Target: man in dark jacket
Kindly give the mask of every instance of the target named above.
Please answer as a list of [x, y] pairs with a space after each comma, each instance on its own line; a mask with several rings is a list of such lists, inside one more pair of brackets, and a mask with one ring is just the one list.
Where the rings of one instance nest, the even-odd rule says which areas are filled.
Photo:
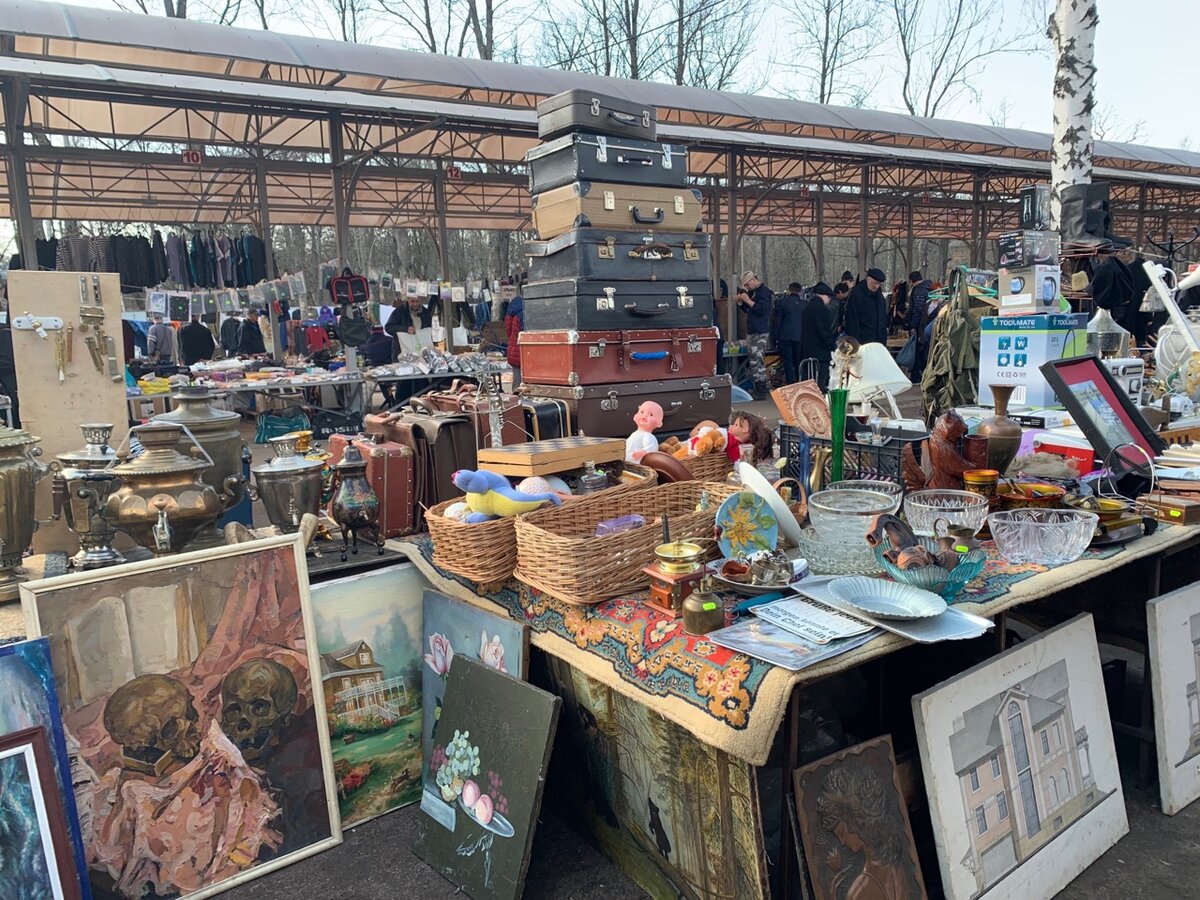
[[219, 337], [221, 346], [226, 357], [232, 357], [237, 355], [240, 338], [241, 321], [238, 317], [240, 312], [234, 311], [225, 318], [220, 327]]
[[199, 316], [192, 316], [189, 322], [180, 328], [178, 336], [178, 343], [184, 366], [190, 366], [203, 360], [211, 360], [215, 350], [215, 342], [209, 328], [201, 322]]
[[850, 293], [844, 311], [844, 328], [846, 334], [857, 339], [862, 344], [876, 342], [886, 344], [888, 328], [888, 315], [886, 299], [880, 290], [887, 279], [885, 275], [879, 268], [870, 268], [867, 273], [865, 280], [856, 285]]
[[816, 379], [822, 390], [828, 389], [830, 356], [837, 344], [834, 336], [832, 311], [831, 307], [833, 291], [826, 283], [820, 282], [811, 289], [802, 314], [801, 347], [802, 368], [812, 360], [816, 368]]
[[929, 292], [932, 287], [932, 282], [924, 277], [920, 271], [915, 270], [909, 274], [909, 308], [905, 326], [910, 332], [915, 332], [917, 336], [916, 359], [911, 375], [912, 381], [918, 385], [921, 381], [928, 354], [928, 344], [925, 339], [925, 333], [930, 314], [929, 303]]
[[746, 311], [747, 321], [747, 340], [751, 373], [754, 383], [754, 397], [758, 400], [767, 399], [767, 375], [765, 359], [769, 341], [773, 294], [752, 270], [742, 273], [742, 285], [736, 297], [737, 305]]
[[[1116, 254], [1111, 253], [1099, 256], [1093, 270], [1090, 286], [1093, 301], [1097, 308], [1109, 310], [1112, 316], [1118, 323], [1125, 319], [1128, 308], [1134, 301], [1134, 284], [1132, 274], [1129, 268]], [[1141, 298], [1137, 297], [1139, 305]]]
[[252, 307], [247, 313], [246, 319], [242, 323], [239, 334], [238, 351], [239, 355], [244, 356], [265, 355], [266, 351], [264, 338], [259, 323], [260, 310]]
[[831, 312], [831, 321], [835, 335], [842, 333], [844, 329], [845, 306], [852, 286], [840, 280], [833, 288], [833, 299], [828, 307]]
[[802, 324], [802, 315], [806, 304], [803, 297], [803, 286], [796, 282], [791, 282], [788, 287], [787, 293], [777, 300], [774, 306], [770, 333], [775, 346], [783, 361], [786, 384], [793, 384], [799, 380], [799, 365], [801, 358]]
[[394, 337], [401, 333], [415, 334], [417, 330], [431, 327], [432, 323], [433, 307], [422, 303], [421, 298], [413, 296], [397, 302], [385, 325], [385, 332]]

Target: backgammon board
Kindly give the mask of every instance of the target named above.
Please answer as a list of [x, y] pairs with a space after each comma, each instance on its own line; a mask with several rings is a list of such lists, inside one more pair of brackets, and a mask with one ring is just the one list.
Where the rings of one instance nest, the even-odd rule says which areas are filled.
[[508, 476], [524, 477], [535, 475], [550, 475], [582, 467], [588, 461], [600, 464], [623, 460], [625, 455], [625, 441], [620, 439], [582, 436], [571, 436], [547, 440], [529, 442], [494, 448], [486, 448], [478, 450], [478, 464], [480, 469]]

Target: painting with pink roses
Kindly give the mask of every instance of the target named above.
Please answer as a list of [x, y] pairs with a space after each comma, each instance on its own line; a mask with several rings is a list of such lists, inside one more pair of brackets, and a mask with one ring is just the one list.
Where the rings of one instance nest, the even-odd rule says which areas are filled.
[[[427, 589], [423, 601], [423, 664], [421, 668], [423, 705], [422, 747], [424, 760], [423, 783], [424, 793], [434, 799], [442, 795], [435, 780], [434, 760], [445, 757], [452, 735], [444, 733], [440, 725], [446, 683], [452, 662], [457, 658], [469, 658], [516, 679], [526, 679], [528, 660], [528, 629], [521, 623]], [[437, 804], [432, 804], [433, 809], [441, 811]]]
[[507, 676], [484, 663], [460, 656], [450, 666], [439, 727], [439, 741], [430, 764], [437, 794], [423, 793], [413, 851], [474, 900], [517, 900], [522, 894], [552, 745], [561, 706], [560, 697]]
[[426, 582], [412, 564], [407, 562], [312, 586], [313, 603], [336, 781], [342, 824], [347, 829], [416, 801], [421, 795], [422, 741], [422, 595]]

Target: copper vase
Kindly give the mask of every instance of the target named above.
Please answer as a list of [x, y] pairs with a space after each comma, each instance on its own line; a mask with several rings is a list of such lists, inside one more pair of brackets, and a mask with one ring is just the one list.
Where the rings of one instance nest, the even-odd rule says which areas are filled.
[[1003, 476], [1018, 453], [1023, 433], [1021, 426], [1007, 415], [1008, 406], [1014, 389], [1014, 385], [989, 385], [995, 405], [995, 415], [984, 420], [976, 429], [976, 433], [988, 439], [987, 468], [995, 469]]

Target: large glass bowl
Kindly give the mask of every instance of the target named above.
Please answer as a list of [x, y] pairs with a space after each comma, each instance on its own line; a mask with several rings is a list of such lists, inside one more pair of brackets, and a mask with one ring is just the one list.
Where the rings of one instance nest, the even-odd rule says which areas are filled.
[[849, 490], [870, 491], [884, 494], [890, 497], [894, 498], [895, 508], [891, 510], [892, 515], [896, 513], [899, 509], [903, 494], [903, 487], [894, 481], [881, 480], [857, 479], [837, 481], [827, 485], [826, 490]]
[[[981, 548], [958, 554], [959, 562], [955, 569], [948, 570], [939, 565], [901, 569], [884, 557], [885, 548], [882, 544], [874, 549], [878, 563], [887, 574], [895, 580], [936, 593], [951, 604], [966, 584], [981, 573], [986, 563], [986, 553]], [[928, 538], [919, 538], [919, 543], [935, 555], [940, 549], [936, 541]]]
[[1000, 557], [1012, 563], [1029, 563], [1047, 566], [1056, 566], [1074, 561], [1081, 556], [1095, 535], [1098, 517], [1094, 512], [1062, 509], [1017, 509], [993, 513], [986, 518]]
[[944, 489], [930, 489], [910, 493], [904, 499], [904, 511], [907, 522], [918, 536], [935, 537], [935, 524], [938, 519], [945, 519], [948, 525], [969, 527], [975, 535], [982, 528], [988, 513], [988, 498], [967, 491]]
[[855, 541], [830, 540], [818, 535], [813, 527], [801, 528], [798, 542], [801, 553], [808, 562], [810, 571], [818, 575], [832, 575], [879, 574], [882, 570], [871, 547], [861, 538]]
[[878, 515], [892, 513], [897, 508], [896, 501], [885, 494], [873, 491], [853, 490], [826, 490], [812, 494], [807, 502], [810, 521], [822, 538], [833, 541], [844, 541], [865, 545], [865, 535], [872, 520]]

